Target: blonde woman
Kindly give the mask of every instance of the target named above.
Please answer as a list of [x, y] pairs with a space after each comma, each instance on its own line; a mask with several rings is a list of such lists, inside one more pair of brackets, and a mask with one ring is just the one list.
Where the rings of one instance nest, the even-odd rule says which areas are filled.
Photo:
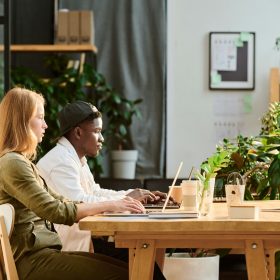
[[79, 203], [68, 200], [51, 191], [40, 177], [36, 168], [31, 160], [35, 158], [37, 145], [41, 142], [47, 127], [44, 118], [44, 98], [39, 94], [29, 90], [20, 88], [13, 88], [5, 95], [0, 104], [0, 203], [11, 203], [15, 209], [15, 226], [11, 238], [11, 244], [18, 272], [20, 279], [54, 279], [128, 279], [128, 273], [126, 264], [114, 259], [101, 255], [88, 253], [68, 252], [62, 252], [60, 240], [56, 232], [52, 231], [52, 223], [71, 225], [87, 215], [92, 215], [106, 211], [131, 211], [140, 213], [144, 211], [142, 204], [138, 201], [131, 198], [126, 198], [116, 201], [88, 203]]

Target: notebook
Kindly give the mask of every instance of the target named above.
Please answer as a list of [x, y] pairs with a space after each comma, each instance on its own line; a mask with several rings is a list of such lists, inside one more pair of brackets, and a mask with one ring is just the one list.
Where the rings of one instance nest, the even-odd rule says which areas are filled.
[[148, 217], [148, 213], [137, 213], [121, 212], [107, 212], [100, 214], [97, 216], [108, 217]]
[[199, 217], [199, 213], [194, 211], [167, 211], [163, 212], [152, 212], [148, 213], [148, 218], [151, 219], [176, 219], [197, 218]]

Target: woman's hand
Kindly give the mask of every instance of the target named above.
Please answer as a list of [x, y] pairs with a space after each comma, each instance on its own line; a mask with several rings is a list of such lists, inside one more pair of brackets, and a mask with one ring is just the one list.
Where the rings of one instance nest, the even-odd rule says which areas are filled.
[[112, 206], [106, 211], [123, 212], [128, 211], [132, 213], [144, 213], [145, 211], [145, 209], [140, 201], [137, 200], [130, 197], [126, 197], [124, 198], [116, 201], [112, 201]]
[[128, 211], [132, 213], [144, 213], [145, 209], [141, 203], [141, 202], [130, 197], [126, 197], [120, 200], [112, 201], [95, 202], [89, 203], [81, 203], [77, 204], [77, 211], [76, 222], [77, 222], [82, 218], [86, 217], [87, 216], [99, 214], [105, 212], [124, 212]]

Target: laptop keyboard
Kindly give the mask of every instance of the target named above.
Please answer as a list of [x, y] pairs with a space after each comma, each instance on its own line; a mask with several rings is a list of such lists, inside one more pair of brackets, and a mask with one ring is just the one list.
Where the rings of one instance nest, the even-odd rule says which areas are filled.
[[[163, 208], [164, 204], [164, 201], [160, 201], [160, 202], [154, 204], [148, 203], [150, 204], [143, 204], [145, 208]], [[170, 201], [169, 201], [166, 206], [166, 209], [176, 209], [180, 208], [180, 204], [176, 202]]]

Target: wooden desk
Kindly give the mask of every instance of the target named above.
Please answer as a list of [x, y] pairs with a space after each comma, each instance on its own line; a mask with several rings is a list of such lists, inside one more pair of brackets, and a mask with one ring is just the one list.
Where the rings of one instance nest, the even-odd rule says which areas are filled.
[[[84, 218], [80, 222], [80, 229], [90, 230], [95, 235], [114, 235], [116, 247], [125, 248], [129, 248], [129, 267], [130, 279], [136, 280], [147, 279], [152, 279], [153, 265], [157, 253], [163, 254], [165, 248], [232, 248], [245, 250], [248, 275], [249, 280], [274, 280], [275, 271], [274, 258], [274, 254], [280, 247], [280, 212], [261, 212], [259, 220], [230, 220], [227, 216], [227, 208], [225, 203], [215, 203], [213, 207], [212, 215], [208, 217], [202, 217], [198, 219], [172, 220], [153, 220], [146, 218], [136, 218], [104, 217], [92, 216]], [[261, 201], [256, 203], [262, 208], [280, 207], [280, 201]]]

